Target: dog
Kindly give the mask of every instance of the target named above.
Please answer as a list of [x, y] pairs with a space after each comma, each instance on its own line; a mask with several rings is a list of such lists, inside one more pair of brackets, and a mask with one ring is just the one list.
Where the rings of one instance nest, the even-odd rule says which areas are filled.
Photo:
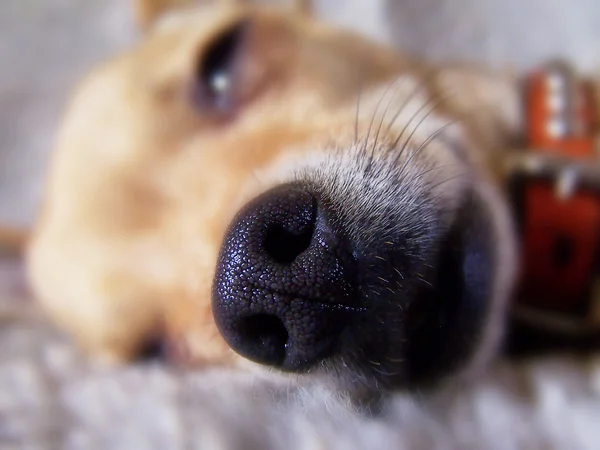
[[519, 76], [459, 63], [437, 67], [316, 19], [305, 1], [290, 9], [259, 6], [236, 0], [201, 6], [181, 0], [141, 0], [135, 3], [144, 37], [139, 45], [94, 69], [76, 90], [57, 136], [42, 208], [27, 243], [26, 258], [32, 289], [46, 313], [97, 361], [123, 363], [155, 355], [192, 367], [228, 365], [250, 371], [265, 366], [284, 372], [322, 378], [342, 389], [414, 389], [478, 375], [499, 352], [519, 271], [519, 245], [503, 162], [508, 151], [524, 139]]

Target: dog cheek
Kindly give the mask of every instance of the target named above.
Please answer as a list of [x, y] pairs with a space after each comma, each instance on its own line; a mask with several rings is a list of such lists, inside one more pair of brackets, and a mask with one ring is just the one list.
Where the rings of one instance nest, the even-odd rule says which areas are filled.
[[210, 305], [199, 305], [195, 299], [186, 301], [179, 299], [176, 307], [172, 308], [165, 316], [166, 353], [169, 360], [177, 365], [185, 367], [214, 366], [231, 365], [233, 360], [233, 354], [219, 333], [213, 320]]

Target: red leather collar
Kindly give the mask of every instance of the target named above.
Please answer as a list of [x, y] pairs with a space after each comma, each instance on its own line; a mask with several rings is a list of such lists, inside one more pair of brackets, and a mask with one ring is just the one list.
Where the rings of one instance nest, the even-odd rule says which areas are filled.
[[595, 108], [592, 84], [577, 76], [566, 64], [556, 62], [530, 75], [524, 82], [525, 151], [517, 155], [511, 172], [515, 205], [522, 239], [522, 270], [515, 311], [520, 318], [537, 327], [556, 332], [575, 334], [597, 333], [600, 329], [600, 311], [595, 303], [600, 301], [597, 278], [600, 274], [600, 165], [596, 140], [599, 112]]

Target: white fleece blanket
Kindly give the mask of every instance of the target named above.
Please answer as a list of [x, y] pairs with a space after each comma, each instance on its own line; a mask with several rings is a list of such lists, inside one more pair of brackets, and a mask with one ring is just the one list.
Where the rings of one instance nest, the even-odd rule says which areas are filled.
[[38, 322], [3, 323], [0, 333], [0, 448], [71, 449], [229, 449], [236, 450], [265, 449], [465, 449], [481, 450], [536, 449], [544, 450], [599, 449], [600, 443], [600, 359], [551, 358], [520, 366], [501, 363], [474, 385], [460, 387], [415, 399], [398, 393], [394, 396], [386, 410], [376, 411], [356, 408], [345, 398], [318, 384], [273, 376], [260, 376], [214, 370], [185, 373], [155, 365], [109, 369], [93, 368], [63, 338]]
[[0, 428], [0, 449], [33, 449], [214, 450], [328, 449], [487, 450], [599, 450], [600, 443], [600, 356], [581, 358], [558, 356], [520, 364], [500, 361], [475, 383], [410, 397], [401, 393], [394, 394], [384, 407], [372, 408], [354, 406], [348, 398], [306, 378], [282, 377], [274, 373], [261, 375], [217, 370], [184, 371], [153, 364], [108, 369], [93, 366], [73, 347], [72, 343], [46, 322], [29, 300], [19, 281], [20, 270], [15, 264], [4, 261], [0, 266]]

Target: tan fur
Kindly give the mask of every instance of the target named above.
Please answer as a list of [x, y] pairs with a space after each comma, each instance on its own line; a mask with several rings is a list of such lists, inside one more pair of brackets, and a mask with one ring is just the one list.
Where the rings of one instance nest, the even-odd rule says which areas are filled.
[[7, 255], [20, 255], [24, 251], [28, 237], [27, 232], [21, 229], [3, 226], [0, 226], [0, 255], [6, 254]]
[[[109, 361], [127, 361], [154, 335], [165, 334], [179, 356], [191, 363], [222, 364], [237, 360], [217, 332], [211, 313], [210, 292], [219, 247], [228, 223], [243, 204], [286, 178], [291, 169], [331, 154], [334, 148], [355, 149], [355, 116], [358, 104], [358, 139], [367, 139], [374, 114], [376, 127], [383, 111], [376, 106], [390, 101], [389, 118], [412, 93], [417, 92], [397, 121], [378, 135], [376, 154], [383, 154], [382, 146], [393, 141], [419, 107], [429, 99], [440, 102], [440, 107], [424, 120], [408, 144], [417, 146], [442, 124], [459, 119], [453, 134], [468, 144], [467, 160], [475, 169], [492, 211], [499, 201], [492, 188], [497, 183], [495, 165], [499, 152], [519, 137], [518, 99], [514, 77], [461, 66], [435, 69], [345, 31], [336, 30], [305, 15], [241, 4], [199, 7], [166, 16], [168, 8], [184, 1], [138, 1], [138, 15], [142, 26], [158, 23], [137, 47], [94, 70], [75, 92], [57, 139], [44, 204], [28, 253], [30, 278], [38, 298], [50, 316], [92, 354]], [[218, 117], [195, 108], [187, 91], [198, 57], [215, 36], [243, 16], [249, 19], [251, 30], [246, 56], [240, 113], [233, 120]], [[496, 286], [499, 315], [503, 311], [515, 264], [510, 244], [498, 260], [504, 268]], [[457, 157], [442, 144], [435, 143], [423, 155], [440, 165], [457, 165]], [[439, 193], [448, 206], [456, 202], [462, 191], [461, 181], [446, 183]], [[497, 221], [501, 237], [511, 240], [510, 226], [500, 206]], [[432, 174], [425, 182], [433, 185], [445, 176]]]

